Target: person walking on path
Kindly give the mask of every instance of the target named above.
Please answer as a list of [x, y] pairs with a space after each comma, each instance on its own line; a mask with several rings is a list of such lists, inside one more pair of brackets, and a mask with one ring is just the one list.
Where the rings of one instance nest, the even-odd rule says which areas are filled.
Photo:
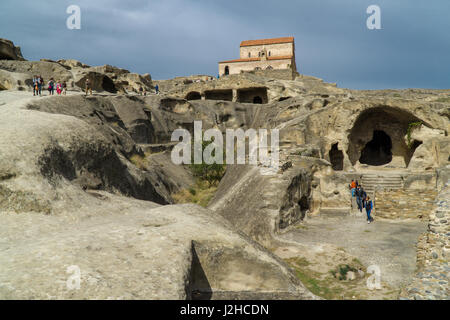
[[48, 87], [49, 95], [53, 95], [54, 93], [54, 82], [52, 77], [48, 83]]
[[63, 93], [63, 95], [66, 95], [67, 93], [67, 83], [65, 80], [62, 85]]
[[87, 78], [85, 83], [86, 97], [90, 91], [90, 95], [92, 96], [92, 90], [91, 83], [89, 79], [90, 78]]
[[373, 203], [369, 196], [365, 199], [365, 207], [367, 215], [367, 221], [369, 225], [372, 221], [373, 223], [373, 217], [372, 219], [371, 214], [373, 207]]
[[363, 199], [364, 201], [363, 194], [364, 191], [363, 191], [360, 186], [357, 186], [356, 191], [356, 199], [359, 211], [362, 212], [363, 206]]
[[41, 75], [39, 75], [38, 78], [38, 90], [39, 96], [42, 96], [42, 89], [44, 86], [44, 81]]
[[356, 182], [353, 180], [352, 179], [350, 186], [349, 186], [351, 191], [352, 197], [355, 197], [356, 186]]
[[36, 96], [38, 93], [38, 78], [37, 76], [33, 76], [33, 81], [32, 79], [33, 87], [33, 96]]
[[158, 83], [155, 87], [155, 92], [158, 96], [159, 92], [159, 88]]
[[59, 81], [56, 86], [57, 95], [59, 95], [57, 96], [61, 95], [62, 91], [62, 85]]
[[366, 198], [368, 197], [367, 194], [362, 186], [361, 185], [362, 195], [363, 202], [362, 203], [364, 209], [366, 202]]

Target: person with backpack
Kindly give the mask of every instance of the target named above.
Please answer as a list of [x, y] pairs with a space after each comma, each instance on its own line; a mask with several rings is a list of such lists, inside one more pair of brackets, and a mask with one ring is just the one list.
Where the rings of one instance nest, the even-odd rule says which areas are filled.
[[59, 81], [56, 86], [57, 95], [60, 96], [62, 92], [62, 85], [60, 81]]
[[369, 196], [367, 196], [367, 198], [365, 200], [365, 207], [367, 215], [367, 221], [369, 225], [374, 220], [371, 216], [371, 214], [373, 207], [373, 203]]
[[53, 77], [48, 83], [48, 87], [49, 95], [53, 95], [54, 93], [54, 86]]
[[366, 202], [367, 194], [362, 186], [361, 185], [362, 196], [362, 200], [363, 198], [362, 205], [364, 209], [365, 207]]
[[362, 212], [363, 206], [363, 199], [364, 201], [363, 195], [364, 189], [363, 191], [359, 185], [358, 185], [356, 189], [356, 201], [358, 206], [358, 210], [361, 212]]
[[33, 88], [33, 96], [36, 96], [38, 93], [38, 77], [34, 75], [32, 80]]
[[356, 186], [356, 182], [353, 180], [352, 180], [350, 185], [349, 186], [349, 187], [351, 191], [352, 197], [355, 197]]
[[38, 78], [38, 92], [39, 96], [42, 96], [42, 89], [44, 86], [44, 81], [41, 75], [39, 75]]

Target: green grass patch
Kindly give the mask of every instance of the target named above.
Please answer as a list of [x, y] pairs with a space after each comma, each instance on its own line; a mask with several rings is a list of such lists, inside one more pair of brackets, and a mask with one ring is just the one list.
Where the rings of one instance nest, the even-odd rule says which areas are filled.
[[135, 166], [144, 171], [148, 171], [148, 157], [152, 156], [150, 152], [145, 152], [143, 156], [138, 154], [135, 154], [133, 155], [129, 158], [130, 162], [134, 164]]
[[194, 186], [188, 189], [184, 189], [177, 193], [171, 196], [177, 204], [194, 203], [206, 208], [211, 200], [214, 196], [217, 190], [218, 183], [211, 185], [207, 182], [198, 181]]

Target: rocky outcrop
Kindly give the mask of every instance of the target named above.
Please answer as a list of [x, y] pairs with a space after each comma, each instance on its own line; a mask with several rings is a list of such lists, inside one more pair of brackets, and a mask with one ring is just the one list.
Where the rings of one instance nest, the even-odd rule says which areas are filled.
[[13, 42], [5, 39], [0, 38], [0, 60], [16, 60], [23, 61], [25, 60], [22, 55], [20, 47], [15, 46]]
[[[152, 203], [133, 200], [102, 192], [90, 194], [90, 216], [77, 220], [65, 216], [48, 218], [35, 214], [23, 214], [19, 215], [2, 213], [0, 252], [2, 267], [0, 274], [0, 299], [151, 299], [155, 300], [166, 299], [316, 299], [297, 279], [285, 264], [243, 235], [233, 231], [226, 222], [212, 212], [193, 205], [157, 207]], [[66, 207], [66, 215], [72, 215], [73, 211]], [[75, 280], [78, 273], [80, 281]]]
[[[120, 139], [129, 141], [131, 148], [137, 148], [127, 129], [141, 137], [133, 124], [143, 120], [145, 111], [133, 113], [126, 109], [128, 103], [134, 103], [134, 108], [142, 107], [142, 101], [125, 98], [86, 98], [79, 96], [45, 98], [36, 101], [24, 99], [2, 105], [0, 112], [0, 214], [2, 221], [0, 229], [0, 259], [2, 263], [0, 274], [0, 298], [5, 299], [317, 299], [301, 283], [285, 264], [242, 233], [236, 232], [229, 222], [213, 212], [193, 205], [177, 206], [160, 206], [155, 203], [166, 204], [170, 195], [170, 179], [164, 176], [170, 169], [157, 169], [163, 159], [149, 163], [149, 171], [141, 170], [128, 160], [126, 143], [120, 143]], [[73, 287], [73, 272], [80, 274], [80, 290]], [[123, 124], [114, 126], [114, 120]]]
[[[410, 197], [420, 198], [420, 190], [425, 189], [430, 202], [436, 190], [447, 189], [450, 121], [450, 92], [446, 90], [405, 90], [359, 91], [343, 89], [316, 78], [302, 75], [290, 80], [249, 73], [224, 77], [193, 76], [158, 82], [163, 94], [143, 96], [134, 95], [141, 87], [148, 92], [153, 85], [150, 75], [140, 75], [112, 66], [91, 67], [75, 60], [43, 60], [37, 62], [0, 60], [0, 91], [0, 113], [0, 204], [5, 223], [0, 229], [7, 241], [3, 250], [8, 272], [0, 292], [5, 297], [28, 297], [67, 298], [131, 298], [315, 298], [305, 291], [284, 265], [259, 245], [271, 248], [280, 241], [279, 234], [289, 230], [301, 221], [322, 212], [350, 212], [352, 206], [347, 186], [352, 178], [361, 181], [377, 194], [376, 203], [385, 203], [387, 212], [398, 200], [404, 201]], [[192, 133], [194, 120], [202, 120], [203, 129], [280, 129], [280, 171], [263, 166], [229, 166], [207, 211], [193, 206], [159, 206], [173, 203], [171, 194], [192, 185], [194, 177], [184, 168], [170, 163], [171, 136], [174, 129], [185, 128]], [[89, 78], [95, 90], [105, 94], [88, 97], [72, 92], [67, 96], [24, 100], [21, 91], [30, 90], [31, 78], [35, 74], [68, 82], [71, 91], [81, 91]], [[88, 290], [68, 293], [64, 288], [46, 282], [51, 277], [42, 270], [51, 269], [61, 282], [66, 265], [81, 265], [81, 270], [87, 270]], [[427, 239], [440, 248], [436, 259], [448, 260], [441, 234], [447, 220], [437, 211]], [[15, 262], [25, 261], [23, 268], [33, 266], [33, 278], [43, 274], [42, 281], [28, 289], [22, 286], [25, 270]], [[424, 202], [399, 216], [428, 218], [415, 211], [430, 212], [430, 203]], [[54, 269], [48, 267], [49, 252], [58, 252]], [[72, 262], [71, 247], [81, 262]], [[136, 266], [135, 271], [123, 273], [130, 266]], [[18, 250], [9, 249], [12, 242]]]
[[127, 70], [108, 65], [95, 67], [91, 67], [76, 60], [69, 59], [67, 60], [63, 59], [56, 61], [45, 59], [38, 61], [25, 61], [22, 56], [19, 47], [15, 47], [12, 42], [0, 38], [0, 90], [21, 90], [32, 91], [32, 76], [42, 76], [46, 84], [52, 78], [56, 81], [67, 82], [69, 91], [81, 91], [85, 89], [86, 79], [89, 79], [93, 90], [99, 92], [118, 93], [139, 93], [141, 88], [147, 92], [154, 90], [150, 74], [139, 75], [135, 73], [131, 73]]
[[277, 240], [277, 234], [287, 230], [287, 228], [304, 219], [306, 215], [312, 208], [312, 196], [311, 175], [307, 170], [293, 169], [283, 173], [267, 174], [266, 169], [250, 166], [233, 165], [228, 167], [226, 174], [219, 186], [218, 191], [208, 207], [224, 217], [236, 227], [266, 247], [273, 247]]

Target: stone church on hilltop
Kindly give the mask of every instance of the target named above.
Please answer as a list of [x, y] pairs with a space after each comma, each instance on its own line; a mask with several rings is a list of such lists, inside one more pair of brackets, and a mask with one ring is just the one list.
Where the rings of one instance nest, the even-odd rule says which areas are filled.
[[242, 72], [261, 70], [292, 70], [293, 72], [297, 72], [295, 57], [295, 46], [294, 37], [284, 37], [282, 38], [278, 38], [255, 40], [249, 40], [241, 42], [240, 49], [240, 58], [238, 59], [219, 62], [219, 75], [221, 76], [233, 74], [238, 74]]

